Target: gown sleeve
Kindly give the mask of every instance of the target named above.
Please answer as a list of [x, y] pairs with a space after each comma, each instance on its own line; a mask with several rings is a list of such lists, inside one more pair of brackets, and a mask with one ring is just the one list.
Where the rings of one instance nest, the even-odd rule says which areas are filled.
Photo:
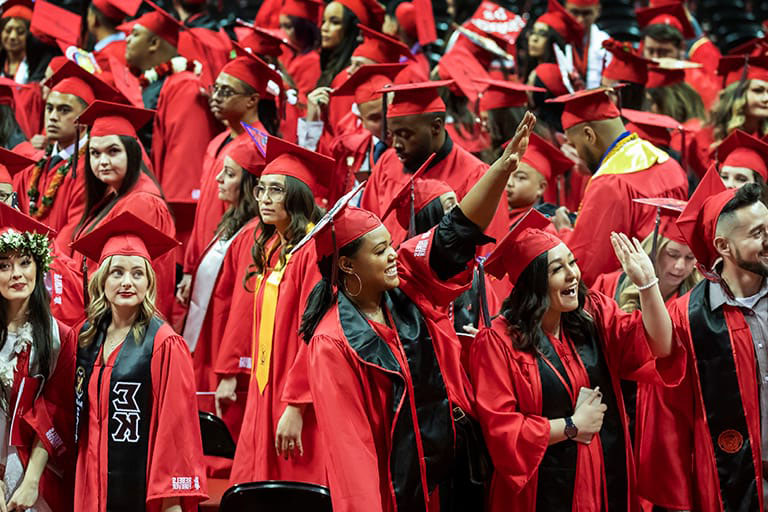
[[479, 332], [470, 348], [469, 371], [475, 390], [475, 407], [495, 469], [496, 477], [502, 479], [511, 489], [519, 491], [526, 486], [537, 470], [548, 446], [550, 431], [549, 420], [542, 416], [520, 412], [518, 393], [512, 375], [516, 368], [520, 371], [501, 335], [492, 328], [484, 328]]
[[[311, 341], [309, 348], [309, 380], [313, 393], [315, 410], [329, 456], [328, 471], [329, 486], [332, 490], [333, 512], [355, 512], [363, 510], [370, 512], [382, 512], [377, 451], [372, 428], [368, 420], [370, 409], [365, 399], [365, 390], [355, 369], [358, 365], [343, 347], [344, 341], [324, 335], [317, 335]], [[344, 390], [340, 395], [327, 390]]]
[[621, 310], [615, 301], [597, 292], [590, 292], [589, 299], [594, 309], [597, 327], [601, 332], [605, 347], [608, 365], [617, 372], [621, 378], [649, 384], [661, 384], [667, 386], [674, 386], [680, 383], [685, 373], [686, 352], [677, 333], [673, 328], [672, 353], [667, 358], [657, 358], [652, 354], [642, 320], [642, 314], [639, 310], [629, 314]]
[[153, 411], [150, 429], [150, 442], [147, 464], [147, 510], [158, 510], [164, 498], [178, 497], [185, 512], [196, 512], [198, 503], [207, 499], [205, 469], [194, 384], [194, 373], [190, 354], [183, 338], [173, 334], [163, 339], [157, 339], [152, 359]]

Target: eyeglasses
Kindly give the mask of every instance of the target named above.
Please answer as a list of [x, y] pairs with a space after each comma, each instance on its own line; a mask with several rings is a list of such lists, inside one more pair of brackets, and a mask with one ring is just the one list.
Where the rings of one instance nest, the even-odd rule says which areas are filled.
[[258, 185], [255, 192], [256, 198], [259, 202], [265, 199], [265, 196], [274, 202], [278, 202], [283, 200], [285, 196], [286, 190], [282, 187], [274, 185], [266, 186]]
[[8, 192], [2, 191], [0, 191], [0, 202], [6, 203], [14, 196], [14, 192], [12, 191]]
[[245, 95], [245, 92], [239, 92], [235, 90], [228, 86], [221, 86], [214, 84], [209, 87], [209, 96], [213, 97], [218, 95], [221, 99], [228, 99], [233, 96], [240, 95]]

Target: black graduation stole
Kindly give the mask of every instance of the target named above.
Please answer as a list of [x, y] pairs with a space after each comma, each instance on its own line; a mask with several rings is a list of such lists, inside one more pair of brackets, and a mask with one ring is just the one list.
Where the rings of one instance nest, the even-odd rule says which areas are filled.
[[688, 316], [700, 388], [713, 447], [723, 507], [726, 512], [759, 510], [758, 480], [752, 456], [752, 447], [742, 400], [731, 341], [723, 306], [712, 312], [708, 288], [716, 284], [704, 280], [694, 287], [689, 298]]
[[[451, 405], [435, 353], [432, 339], [422, 315], [416, 306], [399, 288], [385, 293], [385, 304], [394, 319], [396, 329], [404, 350], [412, 379], [417, 420], [424, 453], [428, 490], [430, 494], [438, 484], [450, 478], [454, 467], [454, 436]], [[409, 398], [399, 407], [404, 395], [407, 391], [403, 379], [393, 374], [401, 374], [400, 365], [385, 342], [375, 332], [362, 315], [343, 293], [339, 293], [338, 300], [340, 321], [346, 338], [363, 361], [386, 370], [392, 379], [393, 393], [392, 412], [396, 419], [393, 429], [389, 467], [398, 510], [405, 512], [425, 511], [424, 496], [419, 466], [419, 456]]]
[[[145, 510], [149, 427], [151, 418], [152, 396], [151, 362], [155, 337], [163, 322], [155, 317], [150, 321], [141, 343], [137, 343], [131, 331], [121, 346], [111, 373], [108, 397], [98, 397], [109, 400], [108, 419], [107, 512], [140, 512]], [[79, 440], [79, 429], [84, 428], [82, 423], [88, 421], [88, 386], [96, 359], [106, 336], [106, 325], [102, 325], [95, 339], [87, 348], [78, 347], [76, 378], [76, 440]], [[102, 371], [97, 377], [101, 385]]]
[[[591, 389], [600, 386], [603, 401], [608, 406], [599, 436], [602, 444], [608, 503], [604, 503], [604, 509], [614, 511], [627, 510], [628, 482], [624, 429], [619, 411], [618, 399], [614, 391], [610, 372], [604, 356], [599, 334], [595, 332], [589, 343], [575, 346], [575, 355], [580, 358], [587, 372]], [[537, 486], [537, 510], [556, 511], [572, 509], [575, 483], [578, 444], [570, 440], [548, 446], [539, 468]], [[559, 418], [573, 415], [574, 409], [570, 396], [561, 381], [544, 359], [548, 360], [571, 387], [563, 364], [546, 335], [539, 333], [540, 352], [536, 358], [541, 380], [542, 392], [542, 416], [549, 418]], [[577, 397], [579, 389], [573, 391]]]

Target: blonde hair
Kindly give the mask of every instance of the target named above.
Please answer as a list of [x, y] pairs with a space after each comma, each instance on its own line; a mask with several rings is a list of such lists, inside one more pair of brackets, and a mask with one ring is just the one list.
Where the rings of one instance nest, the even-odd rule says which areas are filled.
[[[88, 293], [91, 300], [86, 310], [87, 322], [87, 328], [79, 334], [79, 346], [86, 347], [92, 343], [100, 329], [102, 322], [111, 317], [111, 305], [105, 294], [105, 283], [107, 279], [113, 256], [110, 256], [105, 260], [91, 277], [88, 287]], [[131, 331], [136, 342], [140, 343], [147, 327], [152, 318], [159, 315], [155, 305], [157, 289], [156, 282], [156, 275], [153, 268], [146, 259], [144, 259], [148, 282], [147, 292], [139, 308], [137, 316]]]
[[[743, 127], [746, 122], [747, 92], [751, 84], [752, 80], [735, 82], [728, 86], [721, 91], [717, 102], [712, 110], [711, 119], [711, 123], [714, 128], [714, 136], [717, 141], [722, 140], [735, 130]], [[762, 121], [760, 128], [760, 137], [768, 133], [768, 118]]]
[[[618, 302], [620, 308], [624, 311], [630, 313], [640, 309], [640, 304], [639, 291], [636, 285], [627, 277], [619, 286], [617, 290]], [[697, 284], [703, 278], [695, 268], [678, 287], [678, 294], [683, 295]], [[642, 241], [642, 247], [647, 254], [651, 254], [653, 243], [653, 232]], [[657, 258], [671, 241], [670, 239], [659, 235], [657, 250]]]

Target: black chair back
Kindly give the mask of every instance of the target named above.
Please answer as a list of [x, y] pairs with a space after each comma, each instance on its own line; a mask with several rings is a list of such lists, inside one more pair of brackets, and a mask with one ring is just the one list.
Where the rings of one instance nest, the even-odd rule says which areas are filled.
[[231, 459], [234, 458], [236, 445], [225, 423], [220, 418], [209, 412], [199, 411], [199, 418], [203, 449], [205, 455], [222, 457]]
[[332, 512], [331, 500], [328, 488], [318, 485], [308, 483], [284, 481], [262, 481], [238, 484], [228, 489], [222, 497], [219, 512], [282, 512], [286, 511], [307, 512]]

